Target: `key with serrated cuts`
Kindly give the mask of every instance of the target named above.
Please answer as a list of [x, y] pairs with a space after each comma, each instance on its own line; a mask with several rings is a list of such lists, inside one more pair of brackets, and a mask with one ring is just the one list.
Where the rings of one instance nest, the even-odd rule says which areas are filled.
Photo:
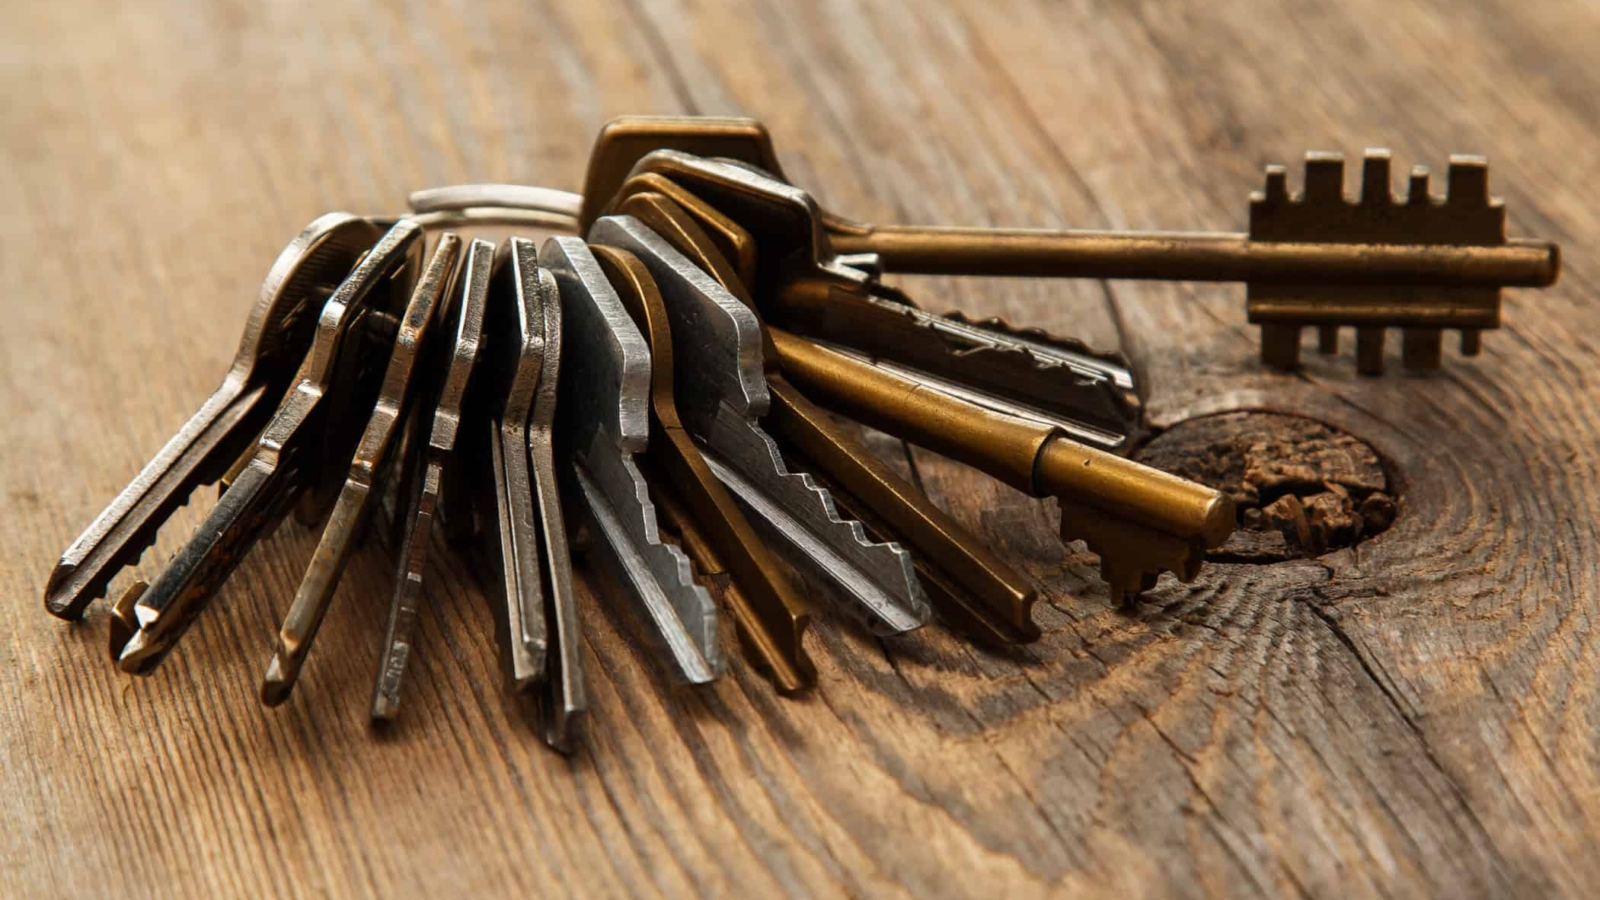
[[231, 366], [218, 389], [63, 554], [45, 589], [45, 607], [57, 616], [76, 620], [96, 597], [102, 596], [118, 571], [136, 562], [154, 540], [161, 525], [201, 485], [218, 480], [251, 445], [289, 387], [311, 341], [321, 305], [383, 232], [369, 221], [342, 213], [330, 213], [315, 220], [282, 251], [263, 283]]
[[[163, 659], [257, 540], [270, 532], [327, 465], [339, 463], [321, 456], [329, 446], [342, 445], [344, 460], [348, 460], [360, 435], [361, 419], [341, 420], [328, 415], [331, 406], [360, 406], [360, 401], [342, 405], [338, 394], [351, 390], [358, 396], [375, 397], [392, 335], [382, 319], [397, 316], [406, 302], [419, 265], [422, 231], [416, 224], [402, 221], [382, 236], [321, 306], [312, 345], [301, 365], [296, 382], [257, 439], [254, 453], [192, 536], [154, 580], [131, 607], [133, 632], [117, 652], [122, 670], [147, 675]], [[329, 429], [339, 431], [338, 439], [329, 441]]]
[[1219, 491], [1075, 442], [1047, 424], [1009, 416], [922, 387], [904, 377], [773, 328], [771, 334], [786, 375], [840, 413], [912, 443], [973, 466], [1035, 497], [1055, 497], [1060, 505], [1062, 539], [1081, 538], [1101, 559], [1101, 571], [1115, 601], [1122, 605], [1154, 586], [1161, 571], [1170, 571], [1186, 582], [1197, 576], [1206, 550], [1221, 545], [1235, 528], [1234, 504]]
[[[990, 642], [1017, 643], [1038, 637], [1029, 612], [1035, 595], [1024, 579], [896, 472], [892, 470], [784, 377], [777, 352], [764, 332], [762, 350], [772, 404], [767, 420], [788, 455], [798, 457], [843, 490], [830, 489], [834, 500], [852, 518], [874, 521], [876, 531], [913, 549], [913, 564], [919, 580], [943, 621]], [[617, 211], [639, 219], [754, 312], [754, 305], [730, 257], [753, 269], [756, 259], [754, 237], [690, 193], [677, 188], [660, 194], [653, 189], [668, 182], [629, 179]]]
[[440, 323], [455, 326], [438, 337], [422, 377], [431, 378], [434, 389], [427, 394], [417, 416], [397, 510], [401, 518], [398, 569], [373, 697], [371, 715], [374, 720], [393, 720], [399, 713], [403, 676], [415, 650], [413, 636], [420, 613], [433, 524], [440, 512], [447, 467], [452, 466], [462, 423], [462, 401], [478, 359], [495, 249], [489, 241], [473, 240], [467, 247], [458, 273], [459, 297], [451, 308], [451, 315]]
[[1015, 329], [1001, 320], [973, 321], [958, 314], [939, 316], [920, 309], [904, 294], [877, 281], [832, 254], [820, 210], [809, 194], [751, 167], [663, 149], [643, 157], [613, 203], [625, 203], [640, 180], [649, 186], [651, 176], [672, 181], [753, 234], [756, 246], [750, 292], [767, 321], [800, 334], [850, 346], [900, 366], [906, 377], [926, 383], [930, 388], [960, 393], [1010, 414], [1047, 420], [1084, 442], [1111, 452], [1126, 453], [1142, 425], [1142, 408], [1131, 371], [1119, 355], [1091, 350], [1080, 342], [1034, 330]]
[[841, 516], [829, 492], [806, 473], [792, 470], [759, 421], [773, 405], [765, 369], [761, 323], [752, 310], [650, 228], [629, 215], [602, 217], [588, 235], [591, 242], [622, 248], [642, 260], [661, 291], [675, 336], [681, 328], [684, 339], [674, 339], [674, 361], [679, 387], [677, 401], [684, 423], [700, 442], [707, 464], [744, 508], [753, 523], [779, 545], [791, 550], [788, 557], [820, 583], [831, 587], [843, 610], [879, 633], [902, 633], [922, 626], [931, 614], [908, 552], [898, 544], [870, 539], [859, 522]]

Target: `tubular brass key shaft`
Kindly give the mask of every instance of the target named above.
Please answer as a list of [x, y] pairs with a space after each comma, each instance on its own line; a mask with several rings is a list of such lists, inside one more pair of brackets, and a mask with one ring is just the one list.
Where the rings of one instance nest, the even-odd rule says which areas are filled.
[[1153, 586], [1159, 570], [1171, 570], [1186, 582], [1197, 574], [1206, 549], [1220, 545], [1234, 531], [1234, 506], [1225, 495], [1210, 488], [1071, 441], [1049, 425], [1000, 413], [923, 387], [890, 372], [772, 327], [768, 329], [786, 375], [848, 417], [975, 467], [1034, 497], [1056, 496], [1061, 506], [1063, 536], [1082, 538], [1102, 559], [1102, 574], [1119, 602]]
[[1499, 246], [1258, 241], [1243, 233], [1130, 232], [1079, 230], [1005, 229], [890, 225], [831, 235], [834, 248], [839, 254], [876, 254], [884, 271], [926, 274], [1137, 279], [1220, 282], [1319, 282], [1358, 284], [1505, 287], [1547, 287], [1555, 282], [1559, 269], [1559, 246], [1546, 241], [1514, 238]]

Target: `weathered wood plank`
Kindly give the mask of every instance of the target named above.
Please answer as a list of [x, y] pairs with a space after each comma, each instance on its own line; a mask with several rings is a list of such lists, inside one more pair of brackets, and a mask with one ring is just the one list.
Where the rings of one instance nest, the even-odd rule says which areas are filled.
[[[0, 357], [0, 489], [8, 507], [0, 569], [0, 868], [6, 895], [390, 895], [403, 892], [932, 896], [1056, 891], [1105, 895], [1585, 895], [1600, 866], [1587, 851], [1600, 821], [1594, 628], [1597, 431], [1591, 286], [1597, 223], [1583, 190], [1600, 167], [1592, 104], [1600, 13], [1582, 3], [1272, 2], [862, 3], [596, 1], [563, 5], [277, 4], [21, 6], [0, 38], [0, 273], [13, 291]], [[1570, 264], [1557, 291], [1513, 295], [1481, 358], [1426, 376], [1356, 377], [1351, 359], [1308, 357], [1300, 377], [1262, 372], [1238, 287], [908, 278], [923, 303], [1035, 322], [1130, 351], [1150, 375], [1157, 421], [1252, 405], [1312, 414], [1373, 442], [1404, 481], [1402, 517], [1379, 540], [1313, 561], [1213, 567], [1192, 587], [1166, 582], [1132, 615], [1109, 611], [1088, 555], [1053, 538], [1053, 509], [917, 450], [910, 469], [934, 498], [999, 546], [1047, 591], [1041, 643], [1009, 655], [975, 650], [938, 629], [886, 642], [825, 622], [811, 643], [824, 683], [811, 697], [784, 701], [742, 664], [710, 691], [669, 689], [601, 597], [580, 591], [594, 710], [586, 750], [570, 762], [545, 751], [499, 690], [487, 612], [468, 566], [443, 545], [401, 727], [375, 735], [363, 720], [392, 563], [377, 547], [355, 560], [294, 703], [272, 712], [254, 704], [255, 682], [314, 539], [292, 524], [249, 559], [161, 674], [131, 683], [106, 662], [104, 613], [68, 628], [40, 611], [36, 593], [60, 549], [214, 384], [266, 263], [303, 223], [326, 209], [393, 210], [412, 187], [476, 179], [577, 185], [592, 134], [612, 114], [682, 112], [755, 114], [770, 123], [789, 173], [845, 215], [886, 221], [1238, 228], [1261, 166], [1312, 149], [1391, 145], [1400, 160], [1441, 165], [1449, 151], [1486, 152], [1516, 229], [1563, 241]], [[188, 508], [140, 567], [148, 575], [198, 519]]]

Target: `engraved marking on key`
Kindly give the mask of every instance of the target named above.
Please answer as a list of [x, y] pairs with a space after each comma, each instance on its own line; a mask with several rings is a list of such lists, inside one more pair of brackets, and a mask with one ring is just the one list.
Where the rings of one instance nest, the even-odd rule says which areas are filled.
[[489, 241], [475, 240], [469, 244], [459, 273], [461, 297], [456, 306], [454, 340], [435, 344], [447, 349], [433, 365], [446, 365], [432, 409], [418, 410], [427, 416], [429, 432], [426, 441], [414, 450], [423, 471], [416, 475], [404, 507], [405, 522], [397, 577], [372, 704], [372, 719], [391, 720], [398, 714], [404, 670], [414, 652], [413, 635], [420, 612], [430, 535], [448, 460], [455, 451], [461, 423], [463, 398], [477, 361], [495, 249]]
[[[833, 566], [823, 575], [851, 601], [844, 609], [869, 612], [875, 630], [907, 630], [920, 624], [917, 611], [927, 609], [908, 554], [899, 544], [870, 541], [858, 522], [841, 518], [827, 491], [806, 474], [790, 472], [773, 442], [756, 421], [771, 407], [763, 366], [761, 327], [752, 310], [674, 249], [669, 243], [631, 216], [607, 216], [596, 222], [589, 239], [630, 251], [648, 266], [666, 303], [674, 335], [686, 336], [674, 341], [678, 406], [685, 425], [703, 442], [709, 464], [712, 455], [767, 493], [766, 501], [756, 508], [735, 489], [734, 495], [755, 518], [752, 523], [773, 531], [802, 553], [808, 553], [807, 541], [819, 540], [850, 566]], [[795, 521], [811, 536], [794, 533]]]
[[214, 393], [62, 555], [45, 588], [45, 606], [54, 616], [78, 619], [91, 601], [104, 594], [111, 579], [124, 567], [134, 564], [155, 539], [158, 529], [198, 486], [217, 480], [247, 449], [288, 388], [314, 332], [315, 316], [305, 312], [321, 303], [381, 233], [374, 225], [343, 213], [330, 213], [315, 220], [280, 253], [263, 283], [227, 375]]
[[332, 601], [336, 588], [375, 499], [383, 490], [396, 437], [416, 405], [417, 360], [425, 353], [444, 297], [448, 294], [460, 254], [460, 239], [452, 234], [442, 234], [409, 302], [390, 353], [380, 392], [348, 468], [348, 473], [309, 565], [278, 633], [277, 646], [269, 662], [261, 688], [261, 702], [273, 707], [287, 701]]
[[299, 380], [260, 435], [257, 452], [181, 550], [170, 561], [133, 608], [139, 629], [122, 649], [119, 658], [123, 670], [145, 675], [154, 669], [208, 603], [216, 588], [227, 578], [259, 535], [273, 527], [311, 480], [320, 461], [309, 457], [322, 449], [323, 428], [340, 426], [326, 421], [324, 400], [342, 367], [354, 354], [346, 352], [365, 312], [391, 310], [408, 295], [421, 245], [421, 227], [402, 221], [383, 236], [325, 302], [317, 322], [315, 338], [299, 373]]
[[648, 345], [587, 245], [579, 238], [553, 237], [541, 247], [540, 262], [554, 273], [561, 292], [570, 360], [560, 403], [564, 441], [570, 441], [579, 481], [577, 494], [587, 502], [599, 527], [600, 560], [618, 569], [643, 622], [650, 624], [654, 641], [670, 655], [672, 677], [691, 683], [710, 682], [723, 668], [717, 632], [715, 603], [704, 588], [694, 582], [690, 561], [680, 548], [662, 541], [653, 502], [633, 456], [648, 448], [651, 365]]

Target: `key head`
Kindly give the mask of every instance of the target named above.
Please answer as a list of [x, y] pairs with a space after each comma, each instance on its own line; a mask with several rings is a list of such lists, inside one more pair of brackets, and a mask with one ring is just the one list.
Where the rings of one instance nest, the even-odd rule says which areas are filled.
[[[1345, 160], [1337, 153], [1310, 153], [1306, 157], [1302, 192], [1290, 192], [1284, 167], [1269, 166], [1264, 189], [1251, 195], [1249, 236], [1252, 243], [1406, 246], [1451, 248], [1470, 258], [1472, 249], [1505, 247], [1505, 204], [1489, 194], [1486, 162], [1480, 157], [1451, 156], [1445, 196], [1432, 196], [1426, 168], [1413, 169], [1405, 195], [1394, 193], [1389, 151], [1371, 148], [1364, 156], [1360, 183], [1353, 194], [1345, 193]], [[1414, 284], [1398, 278], [1393, 285], [1262, 279], [1248, 283], [1248, 321], [1262, 325], [1262, 358], [1271, 367], [1286, 369], [1298, 365], [1301, 327], [1377, 329], [1406, 328], [1407, 368], [1437, 368], [1440, 328], [1474, 332], [1499, 326], [1501, 290], [1498, 286]], [[1367, 374], [1381, 371], [1381, 344], [1367, 340], [1360, 369]]]
[[601, 129], [591, 153], [584, 184], [583, 203], [579, 218], [580, 233], [586, 233], [619, 191], [638, 162], [652, 151], [670, 149], [701, 156], [734, 159], [756, 166], [782, 179], [783, 175], [768, 133], [762, 123], [746, 118], [632, 116], [614, 119]]

